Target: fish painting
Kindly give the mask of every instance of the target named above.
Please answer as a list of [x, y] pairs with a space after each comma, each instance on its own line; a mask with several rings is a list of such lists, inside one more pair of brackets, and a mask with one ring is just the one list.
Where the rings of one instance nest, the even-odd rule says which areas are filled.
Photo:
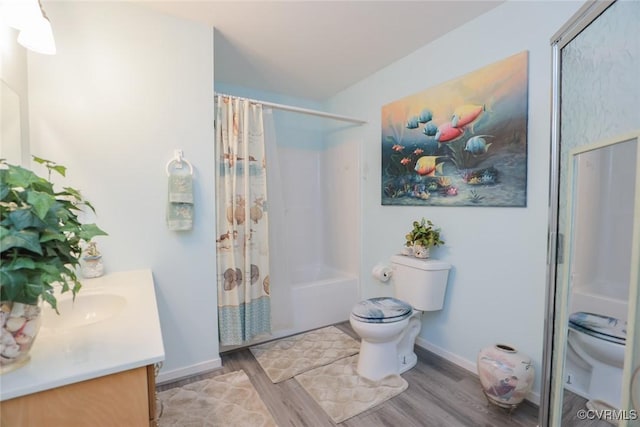
[[490, 135], [479, 135], [471, 138], [467, 141], [464, 150], [474, 155], [479, 155], [487, 153], [491, 143], [487, 143], [485, 137], [493, 137]]
[[435, 138], [437, 141], [442, 143], [451, 141], [456, 139], [460, 137], [464, 133], [464, 129], [458, 127], [454, 127], [452, 123], [447, 122], [439, 126]]
[[[529, 52], [523, 51], [503, 59], [445, 80], [449, 70], [440, 68], [438, 81], [442, 81], [430, 87], [422, 87], [424, 83], [434, 79], [415, 78], [416, 85], [406, 83], [407, 95], [383, 105], [380, 112], [379, 163], [379, 195], [381, 205], [410, 206], [527, 207], [528, 182], [531, 178], [528, 156], [530, 150], [529, 131]], [[503, 372], [497, 376], [505, 381], [494, 392], [508, 395], [512, 384], [511, 373]], [[522, 376], [518, 375], [522, 386]]]
[[406, 127], [409, 129], [415, 129], [419, 127], [419, 118], [417, 117], [411, 117], [407, 122]]
[[485, 105], [478, 105], [468, 104], [459, 107], [455, 109], [452, 118], [451, 122], [453, 127], [462, 127], [471, 123], [479, 117], [482, 112], [486, 111]]
[[424, 109], [420, 114], [418, 117], [419, 124], [420, 123], [426, 123], [432, 120], [433, 116], [433, 113], [428, 109]]
[[419, 175], [424, 176], [435, 176], [436, 172], [442, 175], [442, 163], [436, 164], [436, 160], [439, 156], [421, 156], [417, 161], [414, 169]]
[[423, 129], [423, 133], [428, 136], [434, 136], [436, 135], [438, 131], [438, 127], [433, 123], [429, 122], [430, 123], [426, 123]]

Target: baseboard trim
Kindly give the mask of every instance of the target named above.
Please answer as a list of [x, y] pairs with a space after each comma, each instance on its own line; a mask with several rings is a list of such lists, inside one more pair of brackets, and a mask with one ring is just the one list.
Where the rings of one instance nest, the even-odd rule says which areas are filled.
[[[416, 341], [416, 345], [441, 357], [465, 369], [477, 377], [477, 364], [448, 351], [427, 341], [421, 337], [417, 337]], [[531, 391], [525, 399], [537, 406], [539, 406], [540, 400], [540, 393]]]
[[171, 382], [195, 375], [222, 368], [222, 360], [218, 356], [218, 358], [203, 362], [193, 365], [164, 372], [161, 370], [156, 379], [157, 386], [166, 383]]

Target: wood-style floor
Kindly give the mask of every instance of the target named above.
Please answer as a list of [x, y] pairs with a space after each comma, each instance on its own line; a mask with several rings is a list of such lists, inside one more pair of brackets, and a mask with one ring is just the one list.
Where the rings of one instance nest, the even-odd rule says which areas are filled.
[[562, 420], [562, 427], [610, 427], [613, 425], [606, 421], [597, 419], [589, 420], [578, 419], [578, 411], [585, 409], [587, 400], [578, 395], [573, 393], [570, 391], [565, 389], [563, 397]]
[[[458, 426], [471, 427], [498, 427], [537, 426], [538, 408], [526, 401], [510, 414], [508, 410], [489, 405], [481, 390], [478, 378], [464, 369], [417, 346], [418, 361], [416, 366], [402, 375], [409, 385], [406, 391], [374, 408], [341, 423], [345, 427], [375, 427], [379, 426], [410, 427], [428, 427], [433, 426], [454, 427]], [[272, 383], [247, 348], [222, 354], [223, 368], [199, 377], [159, 386], [159, 391], [185, 383], [219, 375], [238, 370], [244, 370], [273, 416], [279, 427], [320, 427], [336, 425], [294, 378], [276, 384]], [[346, 333], [358, 339], [349, 324], [345, 322], [335, 325]]]

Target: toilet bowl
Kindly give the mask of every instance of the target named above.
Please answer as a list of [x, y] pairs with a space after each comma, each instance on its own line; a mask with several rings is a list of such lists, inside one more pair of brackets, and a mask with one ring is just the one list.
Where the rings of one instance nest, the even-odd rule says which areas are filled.
[[621, 402], [621, 390], [624, 361], [626, 336], [626, 322], [618, 319], [593, 313], [577, 312], [570, 315], [568, 341], [571, 351], [569, 357], [576, 357], [580, 359], [571, 363], [587, 365], [590, 375], [584, 391], [588, 399], [604, 401], [616, 408], [620, 408]]
[[356, 304], [350, 317], [350, 323], [353, 329], [361, 339], [357, 370], [360, 376], [376, 381], [389, 375], [402, 373], [416, 365], [417, 357], [413, 351], [413, 344], [420, 330], [421, 311], [414, 311], [409, 304], [394, 298], [373, 298]]
[[357, 372], [362, 377], [376, 381], [390, 375], [403, 373], [416, 365], [417, 357], [414, 351], [414, 345], [422, 325], [422, 311], [433, 311], [442, 309], [444, 300], [450, 264], [440, 261], [419, 259], [402, 255], [392, 256], [392, 277], [394, 281], [396, 298], [390, 297], [381, 297], [364, 300], [355, 305], [350, 316], [350, 323], [353, 329], [361, 337], [361, 346], [358, 358]]

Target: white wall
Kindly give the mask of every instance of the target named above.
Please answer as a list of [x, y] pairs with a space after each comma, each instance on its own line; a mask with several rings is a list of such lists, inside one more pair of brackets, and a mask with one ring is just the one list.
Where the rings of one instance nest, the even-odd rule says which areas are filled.
[[[28, 91], [27, 70], [27, 58], [26, 49], [17, 43], [18, 31], [0, 21], [0, 77], [6, 86], [0, 88], [2, 95], [0, 102], [0, 157], [7, 159], [10, 163], [27, 165], [29, 161], [28, 153], [29, 149]], [[19, 146], [15, 145], [19, 142]]]
[[[362, 222], [362, 296], [390, 295], [393, 290], [370, 279], [370, 271], [377, 262], [386, 260], [400, 249], [412, 221], [425, 216], [442, 228], [446, 247], [432, 251], [432, 257], [447, 260], [453, 264], [444, 310], [424, 314], [419, 343], [474, 371], [477, 352], [484, 346], [499, 342], [509, 343], [532, 357], [537, 374], [534, 390], [538, 394], [542, 354], [546, 277], [548, 182], [549, 171], [551, 60], [550, 37], [581, 7], [581, 2], [510, 1], [424, 47], [349, 88], [331, 99], [328, 105], [332, 110], [367, 119], [361, 150]], [[383, 105], [460, 76], [525, 50], [529, 50], [528, 183], [526, 208], [420, 207], [380, 206], [381, 161], [380, 112]]]
[[[160, 380], [186, 375], [193, 371], [221, 366], [218, 351], [214, 228], [213, 119], [213, 30], [207, 26], [167, 16], [128, 2], [48, 2], [45, 8], [53, 26], [58, 52], [55, 56], [28, 54], [32, 153], [66, 165], [69, 174], [63, 183], [80, 189], [98, 210], [97, 222], [110, 236], [97, 239], [108, 272], [147, 268], [153, 270], [166, 356]], [[173, 156], [174, 149], [182, 149], [195, 168], [195, 222], [192, 232], [167, 231], [165, 220], [167, 182], [165, 166]]]

